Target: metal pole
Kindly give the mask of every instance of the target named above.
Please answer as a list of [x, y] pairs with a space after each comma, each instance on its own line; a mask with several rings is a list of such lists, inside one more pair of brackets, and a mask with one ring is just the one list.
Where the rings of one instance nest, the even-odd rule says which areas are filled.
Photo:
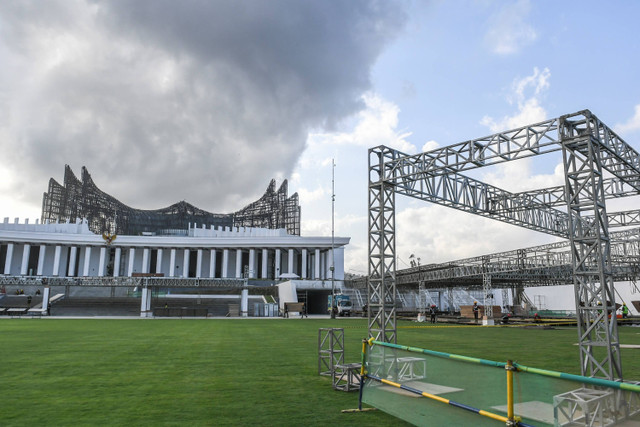
[[332, 259], [330, 271], [331, 270], [332, 297], [331, 308], [331, 318], [335, 319], [336, 298], [335, 291], [335, 268], [334, 245], [334, 231], [335, 197], [335, 162], [332, 158], [332, 218], [331, 241], [331, 255]]
[[511, 360], [508, 360], [505, 368], [507, 372], [507, 416], [509, 420], [509, 425], [513, 425], [515, 420], [514, 417], [514, 410], [513, 387], [513, 374], [514, 368]]
[[362, 411], [362, 403], [363, 391], [365, 379], [365, 369], [366, 357], [367, 345], [368, 341], [363, 339], [362, 342], [361, 365], [360, 376], [359, 397], [358, 404], [358, 410]]

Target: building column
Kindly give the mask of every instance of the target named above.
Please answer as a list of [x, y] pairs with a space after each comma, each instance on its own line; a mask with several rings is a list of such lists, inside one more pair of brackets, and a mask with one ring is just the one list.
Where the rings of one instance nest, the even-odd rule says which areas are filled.
[[237, 249], [236, 252], [236, 267], [235, 278], [241, 278], [243, 277], [242, 272], [242, 249]]
[[144, 273], [149, 273], [149, 248], [144, 247], [143, 251], [142, 266], [141, 272]]
[[228, 248], [223, 250], [222, 269], [222, 278], [228, 278], [228, 272], [229, 256], [229, 252]]
[[249, 254], [249, 277], [250, 279], [254, 279], [256, 278], [255, 265], [255, 249], [250, 249]]
[[76, 246], [71, 246], [70, 249], [68, 272], [67, 276], [72, 277], [75, 275], [75, 268], [76, 264], [77, 250], [78, 250]]
[[281, 273], [281, 248], [280, 250], [279, 248], [275, 250], [275, 270], [274, 275], [275, 275], [274, 279], [278, 280]]
[[30, 253], [30, 244], [25, 244], [23, 248], [23, 253], [21, 266], [20, 275], [27, 275], [28, 264]]
[[320, 273], [321, 279], [325, 279], [327, 278], [326, 273], [326, 254], [321, 254], [321, 262], [320, 260], [321, 266], [321, 271]]
[[300, 277], [303, 279], [307, 279], [307, 262], [308, 252], [306, 248], [301, 250], [303, 251], [301, 256], [302, 260], [301, 272]]
[[157, 250], [156, 263], [156, 269], [155, 273], [159, 275], [162, 271], [162, 264], [163, 250], [162, 248], [158, 248]]
[[262, 280], [267, 278], [268, 270], [268, 250], [266, 249], [262, 249], [262, 261], [261, 272], [261, 276]]
[[315, 265], [314, 277], [317, 281], [321, 278], [320, 269], [320, 251], [319, 249], [315, 249], [314, 263]]
[[128, 272], [126, 276], [131, 277], [133, 273], [135, 257], [135, 248], [131, 247], [133, 248], [129, 248], [129, 257]]
[[202, 249], [198, 249], [197, 252], [197, 258], [196, 273], [196, 277], [198, 278], [202, 277]]
[[[42, 306], [41, 304], [42, 309], [46, 310], [46, 314], [47, 314], [48, 316], [49, 312], [47, 309], [49, 305], [50, 289], [48, 285], [43, 286], [42, 301]], [[41, 313], [44, 315], [45, 313]]]
[[5, 259], [5, 263], [4, 272], [5, 275], [9, 275], [12, 261], [14, 247], [14, 243], [8, 243], [7, 247], [7, 251]]
[[183, 261], [183, 278], [188, 278], [189, 276], [189, 266], [190, 250], [187, 248], [185, 248], [183, 254], [184, 252]]
[[114, 271], [113, 276], [116, 277], [120, 277], [121, 253], [122, 251], [120, 247], [115, 248], [114, 267]]
[[142, 288], [141, 303], [141, 317], [145, 318], [146, 317], [152, 317], [153, 315], [151, 308], [151, 289], [148, 289], [146, 286]]
[[91, 255], [91, 246], [87, 246], [86, 248], [85, 246], [85, 252], [83, 270], [83, 276], [89, 276], [90, 259]]
[[211, 248], [210, 253], [210, 266], [209, 277], [211, 278], [215, 278], [216, 264], [216, 250]]
[[169, 277], [175, 277], [175, 273], [176, 265], [175, 263], [176, 259], [176, 250], [177, 249], [173, 248], [170, 251], [170, 262], [169, 273]]
[[288, 252], [288, 273], [290, 274], [294, 274], [294, 255], [295, 250], [293, 249], [289, 249]]
[[240, 306], [241, 314], [242, 317], [248, 317], [248, 297], [249, 293], [247, 288], [243, 288], [241, 294], [241, 302]]
[[45, 258], [46, 250], [46, 246], [43, 244], [44, 245], [40, 245], [39, 252], [39, 256], [36, 275], [41, 276], [43, 275], [43, 271]]
[[97, 276], [99, 277], [103, 277], [105, 272], [106, 254], [106, 247], [102, 246], [100, 249], [99, 267]]
[[[54, 276], [58, 276], [59, 274], [60, 261], [61, 253], [61, 247], [60, 245], [56, 245], [54, 253], [53, 269], [52, 274]], [[43, 304], [43, 308], [45, 308], [44, 306]]]

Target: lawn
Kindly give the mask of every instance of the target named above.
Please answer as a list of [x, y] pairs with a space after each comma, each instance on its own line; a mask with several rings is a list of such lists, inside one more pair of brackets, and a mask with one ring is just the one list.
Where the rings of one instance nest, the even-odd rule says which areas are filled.
[[[346, 362], [359, 362], [361, 341], [366, 335], [366, 320], [294, 319], [179, 320], [147, 319], [116, 320], [2, 319], [0, 324], [2, 372], [0, 376], [0, 390], [2, 398], [2, 425], [261, 425], [295, 426], [308, 425], [398, 426], [403, 423], [382, 412], [343, 414], [339, 410], [357, 407], [357, 393], [334, 392], [329, 378], [318, 376], [318, 328], [345, 327]], [[513, 328], [453, 327], [412, 327], [415, 323], [399, 322], [398, 343], [500, 361], [512, 359], [528, 366], [579, 373], [578, 353], [575, 328], [540, 330]], [[625, 379], [640, 379], [640, 349], [621, 349]], [[622, 344], [640, 344], [640, 328], [620, 327]]]

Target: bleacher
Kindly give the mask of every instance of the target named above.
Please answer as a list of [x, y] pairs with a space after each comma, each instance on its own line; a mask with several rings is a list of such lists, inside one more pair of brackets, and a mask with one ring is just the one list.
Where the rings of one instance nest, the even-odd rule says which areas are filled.
[[200, 299], [200, 301], [168, 298], [156, 298], [152, 303], [154, 317], [236, 317], [240, 315], [239, 310], [239, 300], [235, 299], [221, 299], [212, 298]]
[[0, 315], [17, 316], [21, 316], [27, 314], [30, 309], [34, 309], [42, 306], [42, 297], [38, 295], [34, 296], [22, 294], [23, 295], [4, 295], [0, 300]]
[[[67, 295], [60, 293], [50, 297], [50, 316], [117, 316], [140, 317], [141, 301], [140, 296], [95, 297]], [[217, 298], [213, 295], [199, 298], [152, 297], [151, 308], [154, 317], [240, 317], [240, 298]], [[42, 296], [33, 296], [29, 305], [27, 295], [7, 295], [0, 296], [0, 315], [19, 316], [41, 316], [47, 314], [47, 307], [42, 307]], [[250, 299], [248, 305], [248, 316], [270, 317], [278, 315], [277, 303], [266, 303], [262, 300]]]
[[128, 297], [66, 297], [58, 301], [51, 309], [51, 314], [55, 316], [140, 316], [140, 298]]

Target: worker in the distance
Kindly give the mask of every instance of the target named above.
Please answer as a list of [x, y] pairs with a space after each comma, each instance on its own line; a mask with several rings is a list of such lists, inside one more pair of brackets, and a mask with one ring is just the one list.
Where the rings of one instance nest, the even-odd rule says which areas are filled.
[[626, 304], [627, 303], [623, 303], [622, 310], [622, 318], [624, 319], [628, 317], [629, 310]]

